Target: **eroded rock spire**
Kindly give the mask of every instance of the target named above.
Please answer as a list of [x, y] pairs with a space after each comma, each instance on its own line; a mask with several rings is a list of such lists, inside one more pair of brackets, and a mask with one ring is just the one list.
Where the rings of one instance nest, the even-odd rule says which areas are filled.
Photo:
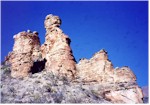
[[75, 74], [76, 70], [75, 64], [76, 64], [74, 57], [72, 53], [72, 51], [70, 47], [70, 43], [71, 41], [69, 37], [63, 33], [61, 29], [59, 28], [61, 24], [61, 21], [59, 17], [51, 14], [46, 16], [44, 24], [45, 24], [46, 31], [46, 35], [44, 44], [41, 47], [42, 57], [46, 59], [47, 61], [45, 67], [46, 70], [49, 71], [50, 71], [57, 75], [66, 76], [70, 78], [73, 78]]

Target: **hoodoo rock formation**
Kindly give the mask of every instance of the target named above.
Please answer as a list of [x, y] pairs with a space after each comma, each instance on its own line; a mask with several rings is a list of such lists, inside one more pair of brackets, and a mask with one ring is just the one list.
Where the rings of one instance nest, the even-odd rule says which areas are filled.
[[[98, 52], [90, 59], [81, 59], [77, 65], [70, 46], [71, 41], [68, 36], [64, 34], [62, 30], [60, 29], [61, 21], [59, 17], [50, 14], [46, 16], [44, 24], [46, 29], [45, 43], [40, 46], [40, 42], [39, 40], [38, 33], [29, 31], [25, 32], [21, 32], [14, 36], [15, 42], [12, 53], [11, 51], [6, 58], [6, 62], [11, 64], [11, 76], [16, 78], [19, 77], [25, 77], [29, 75], [29, 73], [36, 73], [42, 70], [43, 74], [44, 76], [48, 73], [52, 73], [59, 77], [65, 77], [70, 80], [70, 84], [77, 86], [82, 85], [82, 89], [78, 90], [85, 90], [87, 89], [91, 91], [90, 95], [93, 93], [112, 103], [143, 103], [143, 94], [141, 88], [137, 85], [136, 81], [136, 77], [129, 67], [114, 68], [112, 62], [108, 58], [107, 52], [103, 49]], [[36, 70], [39, 69], [41, 70]]]
[[45, 23], [46, 33], [45, 42], [41, 47], [41, 49], [42, 57], [46, 59], [47, 61], [45, 67], [47, 71], [50, 71], [57, 75], [65, 76], [72, 79], [74, 76], [76, 72], [76, 66], [75, 68], [76, 63], [72, 53], [72, 51], [70, 47], [70, 43], [71, 41], [68, 36], [64, 34], [62, 30], [59, 28], [61, 24], [61, 21], [59, 17], [58, 16], [48, 15], [47, 15], [45, 19], [44, 25]]
[[8, 63], [9, 62], [11, 65], [11, 76], [14, 77], [24, 77], [28, 75], [31, 70], [31, 68], [33, 65], [34, 61], [35, 61], [39, 60], [41, 56], [40, 51], [40, 41], [38, 35], [38, 33], [37, 32], [33, 32], [32, 34], [32, 32], [28, 30], [27, 32], [24, 31], [19, 33], [13, 37], [15, 42], [14, 44], [13, 51], [9, 53], [9, 54], [6, 58]]

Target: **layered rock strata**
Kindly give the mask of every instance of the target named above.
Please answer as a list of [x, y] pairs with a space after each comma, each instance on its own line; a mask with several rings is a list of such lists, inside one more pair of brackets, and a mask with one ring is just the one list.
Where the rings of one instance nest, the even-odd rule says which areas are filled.
[[[107, 91], [103, 91], [104, 97], [108, 100], [112, 101], [114, 103], [142, 103], [143, 101], [142, 102], [143, 95], [141, 90], [136, 83], [136, 77], [130, 69], [129, 67], [125, 67], [119, 68], [114, 69], [114, 68], [111, 62], [108, 58], [107, 52], [103, 49], [101, 50], [95, 54], [94, 55], [90, 60], [86, 59], [81, 59], [77, 65], [77, 73], [76, 78], [86, 83], [93, 83], [98, 84], [96, 83], [111, 85], [111, 84], [115, 84], [117, 87], [117, 84], [123, 83], [123, 85], [119, 85], [119, 88], [115, 89], [111, 88], [107, 88]], [[130, 86], [124, 84], [132, 84], [132, 87]]]
[[15, 42], [13, 47], [13, 51], [9, 53], [8, 57], [6, 57], [7, 59], [7, 61], [9, 61], [11, 65], [11, 76], [16, 78], [17, 77], [24, 77], [28, 75], [34, 62], [35, 61], [39, 60], [40, 56], [41, 58], [40, 49], [40, 43], [39, 39], [38, 34], [37, 32], [33, 32], [32, 34], [32, 32], [28, 30], [28, 32], [26, 32], [24, 31], [19, 33], [13, 37]]
[[45, 24], [46, 32], [45, 42], [41, 47], [41, 51], [43, 59], [44, 57], [47, 61], [45, 67], [46, 70], [52, 72], [56, 75], [65, 76], [72, 79], [74, 77], [76, 70], [75, 64], [76, 64], [75, 60], [73, 56], [72, 51], [70, 47], [70, 43], [71, 41], [68, 36], [64, 34], [60, 28], [61, 22], [60, 18], [58, 16], [54, 16], [50, 14], [46, 16], [44, 24]]

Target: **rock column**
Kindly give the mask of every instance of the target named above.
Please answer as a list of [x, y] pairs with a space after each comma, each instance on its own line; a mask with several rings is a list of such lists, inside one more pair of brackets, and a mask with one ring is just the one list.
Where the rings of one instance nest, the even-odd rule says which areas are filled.
[[31, 68], [33, 65], [34, 61], [37, 61], [40, 57], [41, 56], [40, 53], [40, 43], [39, 39], [38, 34], [37, 32], [33, 32], [32, 34], [32, 32], [28, 30], [28, 32], [22, 31], [24, 32], [21, 32], [16, 35], [14, 35], [14, 41], [15, 41], [14, 45], [13, 50], [9, 56], [9, 61], [11, 65], [11, 76], [15, 78], [18, 77], [23, 77], [28, 76], [29, 72], [30, 72]]
[[56, 75], [63, 76], [73, 79], [76, 71], [75, 63], [76, 64], [74, 57], [72, 53], [72, 51], [70, 47], [70, 43], [71, 41], [68, 36], [64, 34], [60, 28], [61, 22], [60, 18], [58, 16], [54, 16], [50, 14], [46, 16], [44, 24], [45, 24], [46, 32], [45, 42], [41, 47], [42, 57], [46, 59], [47, 61], [45, 67], [46, 70], [51, 72]]

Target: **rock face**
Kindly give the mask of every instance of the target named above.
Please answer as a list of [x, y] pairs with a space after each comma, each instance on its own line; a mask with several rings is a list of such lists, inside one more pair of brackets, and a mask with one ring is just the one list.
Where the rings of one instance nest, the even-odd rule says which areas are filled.
[[[107, 89], [106, 94], [103, 96], [107, 99], [110, 100], [114, 103], [142, 103], [143, 101], [142, 102], [143, 95], [141, 89], [136, 85], [131, 85], [134, 87], [129, 88], [129, 86], [124, 86], [124, 84], [127, 83], [132, 83], [132, 84], [136, 83], [136, 78], [132, 71], [128, 67], [124, 67], [115, 69], [114, 68], [111, 62], [108, 58], [107, 53], [105, 50], [101, 50], [93, 56], [90, 60], [85, 59], [81, 59], [77, 65], [77, 76], [76, 78], [80, 79], [80, 81], [88, 82], [88, 83], [92, 82], [96, 82], [101, 84], [105, 83], [106, 84], [115, 84], [124, 83], [122, 86], [123, 87], [124, 87], [122, 90], [121, 86], [119, 89]], [[125, 88], [126, 88], [128, 89], [123, 89]]]
[[71, 41], [67, 35], [65, 35], [59, 27], [61, 25], [61, 21], [59, 17], [58, 16], [54, 16], [50, 14], [46, 16], [44, 24], [45, 24], [46, 32], [45, 42], [41, 47], [41, 49], [42, 57], [46, 59], [47, 61], [45, 67], [46, 70], [49, 71], [53, 72], [55, 75], [66, 76], [69, 78], [74, 78], [74, 77], [76, 70], [75, 64], [76, 64], [75, 60], [73, 56], [72, 51], [70, 47], [70, 43]]
[[120, 90], [109, 90], [108, 93], [106, 91], [105, 97], [107, 100], [111, 100], [111, 102], [116, 103], [131, 103], [135, 104], [139, 103], [143, 103], [143, 99], [142, 101], [143, 96], [142, 91], [138, 86], [134, 85], [133, 84], [132, 88], [129, 88], [129, 86], [125, 87], [127, 89], [121, 89], [120, 87]]
[[22, 31], [24, 32], [21, 32], [16, 35], [14, 35], [14, 39], [15, 43], [14, 44], [13, 51], [10, 53], [9, 54], [7, 58], [6, 56], [7, 60], [8, 61], [9, 61], [11, 65], [11, 76], [14, 77], [24, 77], [28, 75], [30, 71], [32, 66], [33, 66], [34, 61], [37, 61], [40, 57], [41, 56], [40, 53], [40, 43], [39, 39], [38, 34], [32, 33], [28, 31], [29, 32]]
[[100, 83], [109, 82], [114, 82], [113, 73], [114, 75], [113, 67], [112, 63], [108, 60], [107, 53], [105, 50], [102, 50], [100, 51], [93, 56], [90, 60], [85, 59], [81, 59], [77, 65], [77, 77], [79, 77], [83, 80], [82, 81], [90, 82], [91, 81], [95, 81]]
[[[44, 24], [46, 29], [45, 43], [41, 46], [39, 41], [38, 32], [34, 31], [33, 33], [29, 30], [26, 32], [21, 32], [14, 36], [15, 42], [12, 53], [11, 51], [6, 58], [5, 63], [6, 65], [10, 65], [12, 78], [10, 76], [10, 69], [3, 66], [2, 77], [2, 102], [7, 103], [7, 102], [24, 103], [45, 103], [43, 102], [50, 103], [143, 103], [143, 94], [141, 89], [136, 83], [136, 77], [129, 67], [114, 68], [112, 62], [108, 58], [107, 52], [103, 49], [98, 52], [90, 59], [81, 59], [77, 65], [72, 52], [70, 45], [71, 41], [68, 36], [64, 34], [62, 30], [60, 29], [61, 21], [59, 17], [50, 14], [46, 16]], [[16, 77], [25, 77], [22, 80]]]
[[132, 71], [129, 69], [131, 68], [125, 67], [114, 69], [114, 68], [111, 62], [108, 58], [107, 52], [103, 49], [101, 50], [94, 55], [90, 60], [85, 59], [81, 59], [77, 65], [77, 69], [78, 69], [77, 73], [77, 77], [79, 77], [84, 81], [90, 82], [91, 81], [96, 81], [100, 83], [104, 83], [108, 82], [112, 83], [123, 82], [131, 82], [136, 80], [136, 78]]

